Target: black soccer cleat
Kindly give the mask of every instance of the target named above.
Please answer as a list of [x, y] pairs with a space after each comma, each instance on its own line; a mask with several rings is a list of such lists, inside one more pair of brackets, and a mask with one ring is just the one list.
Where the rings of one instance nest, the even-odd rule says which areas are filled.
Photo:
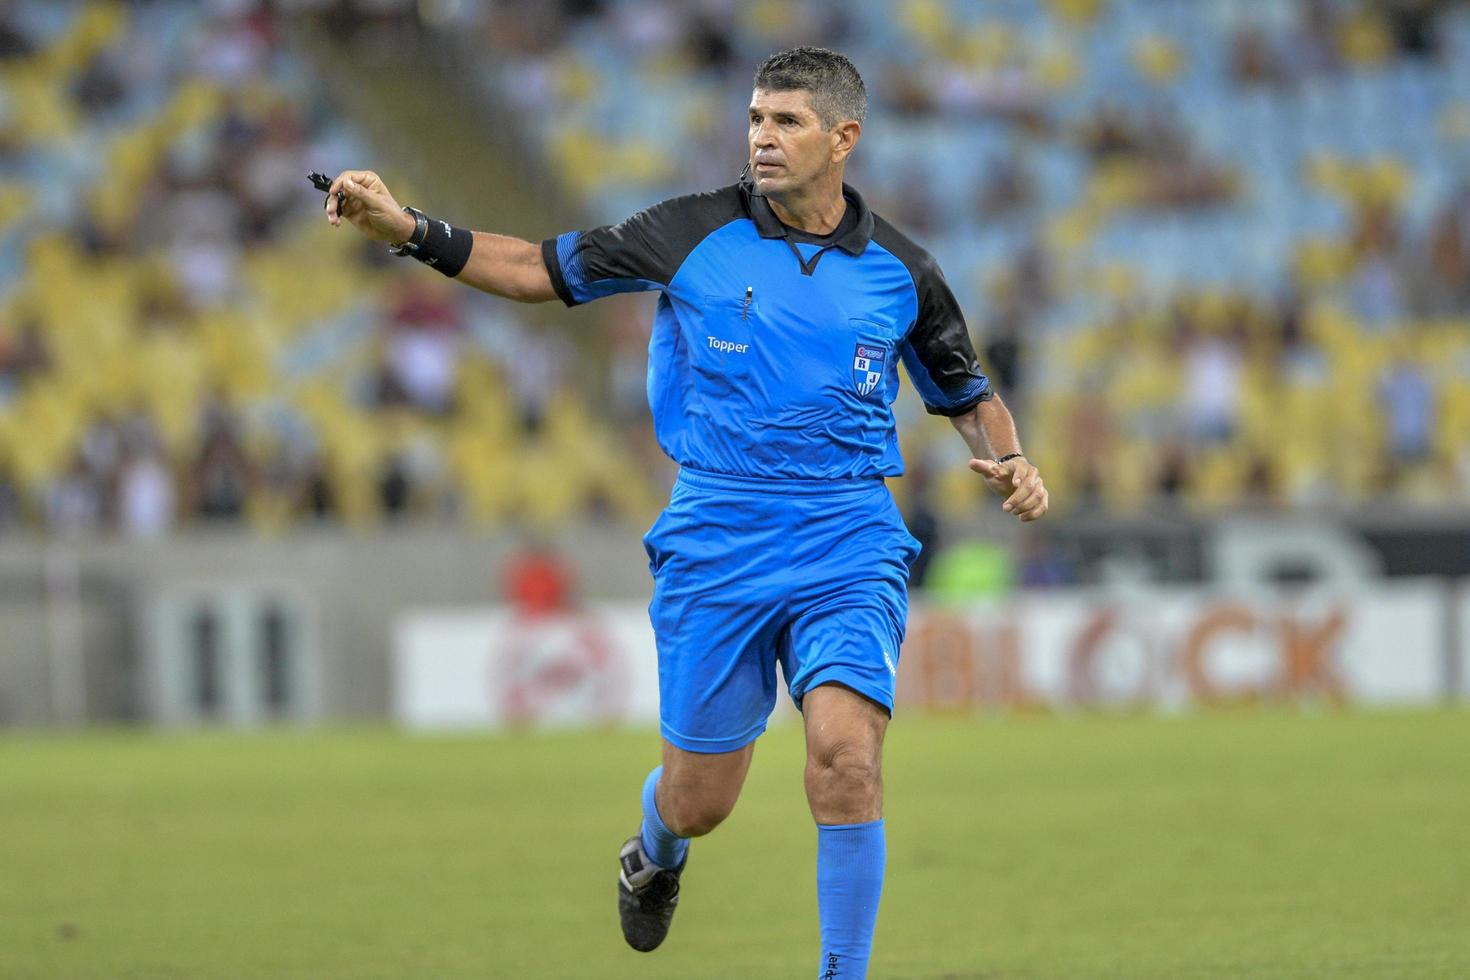
[[667, 935], [678, 902], [681, 874], [688, 858], [675, 869], [666, 869], [652, 863], [642, 849], [640, 836], [635, 835], [624, 844], [619, 856], [618, 902], [620, 922], [625, 940], [635, 950], [646, 952], [656, 949]]

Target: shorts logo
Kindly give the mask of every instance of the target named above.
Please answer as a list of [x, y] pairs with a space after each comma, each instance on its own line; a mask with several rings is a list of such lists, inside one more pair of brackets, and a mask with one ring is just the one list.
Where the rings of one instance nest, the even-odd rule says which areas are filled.
[[866, 396], [873, 392], [882, 382], [887, 351], [880, 347], [864, 344], [856, 345], [853, 372], [856, 387], [860, 396]]

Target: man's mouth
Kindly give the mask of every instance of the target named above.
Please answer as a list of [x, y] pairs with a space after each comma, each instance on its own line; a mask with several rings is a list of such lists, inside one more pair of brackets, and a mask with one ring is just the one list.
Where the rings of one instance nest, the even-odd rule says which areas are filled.
[[768, 172], [782, 167], [782, 164], [771, 162], [757, 160], [754, 165], [754, 169], [758, 172]]

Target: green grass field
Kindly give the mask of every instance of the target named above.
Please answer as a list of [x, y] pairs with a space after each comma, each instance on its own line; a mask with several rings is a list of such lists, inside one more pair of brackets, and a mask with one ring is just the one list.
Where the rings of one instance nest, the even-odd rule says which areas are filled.
[[[624, 949], [615, 920], [615, 850], [636, 825], [638, 787], [656, 752], [653, 735], [418, 738], [383, 732], [0, 737], [0, 977], [11, 978], [741, 978], [811, 978], [815, 972], [814, 837], [802, 797], [800, 732], [788, 727], [763, 738], [742, 804], [723, 829], [695, 845], [673, 934], [649, 957]], [[902, 717], [890, 732], [887, 771], [890, 863], [873, 968], [874, 978], [1470, 977], [1470, 712], [1414, 714], [1230, 714], [1185, 718], [1031, 718], [980, 722]]]

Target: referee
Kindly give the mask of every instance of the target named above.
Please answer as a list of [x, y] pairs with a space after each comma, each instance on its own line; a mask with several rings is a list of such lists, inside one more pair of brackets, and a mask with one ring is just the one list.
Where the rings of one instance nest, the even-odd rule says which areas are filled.
[[949, 417], [975, 457], [968, 464], [1023, 522], [1045, 515], [1049, 498], [1036, 468], [1023, 455], [1011, 416], [980, 369], [961, 312], [933, 258], [873, 212], [843, 179], [845, 163], [859, 141], [867, 103], [864, 84], [848, 58], [823, 48], [797, 47], [770, 56], [756, 71], [749, 115], [747, 169], [737, 184], [659, 203], [613, 226], [569, 232], [538, 244], [456, 227], [398, 203], [372, 171], [344, 171], [330, 184], [326, 215], [477, 289], [526, 303], [560, 299], [570, 307], [617, 292], [659, 290], [649, 354], [647, 392], [660, 445], [682, 467], [669, 504], [644, 539], [655, 584], [650, 612], [658, 648], [663, 752], [642, 788], [642, 826], [621, 849], [618, 900], [623, 936], [638, 951], [657, 948], [669, 930], [691, 839], [711, 832], [732, 811], [777, 695], [777, 664], [804, 719], [807, 743], [806, 792], [817, 830], [821, 980], [866, 977], [886, 861], [880, 762], [907, 613], [907, 568], [918, 552], [883, 481], [903, 473], [893, 414], [900, 358], [929, 411]]

